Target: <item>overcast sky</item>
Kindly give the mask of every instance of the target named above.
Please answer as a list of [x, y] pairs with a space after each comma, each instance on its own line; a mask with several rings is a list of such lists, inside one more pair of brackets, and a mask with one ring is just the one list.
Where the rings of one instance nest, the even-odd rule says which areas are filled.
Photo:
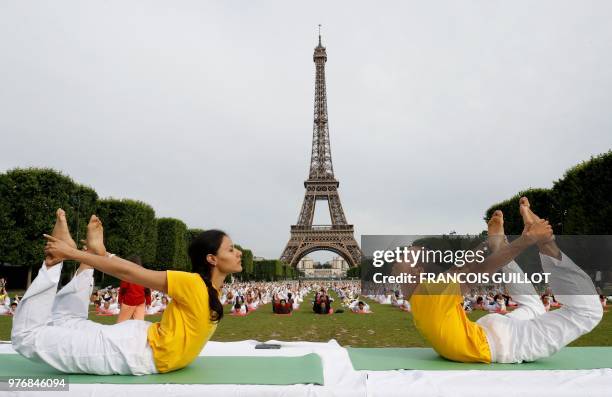
[[303, 2], [211, 1], [1, 1], [0, 8], [0, 171], [27, 166], [52, 167], [93, 188], [103, 197], [131, 198], [150, 203], [158, 217], [177, 217], [190, 227], [221, 228], [260, 257], [279, 257], [289, 237], [289, 226], [297, 221], [309, 167], [312, 134], [314, 83], [313, 50], [317, 41], [317, 24], [323, 24], [323, 43], [327, 48], [327, 92], [333, 164], [346, 217], [355, 227], [358, 240], [361, 234], [479, 233], [484, 227], [483, 214], [490, 205], [529, 187], [549, 187], [571, 166], [612, 148], [612, 1], [494, 1]]

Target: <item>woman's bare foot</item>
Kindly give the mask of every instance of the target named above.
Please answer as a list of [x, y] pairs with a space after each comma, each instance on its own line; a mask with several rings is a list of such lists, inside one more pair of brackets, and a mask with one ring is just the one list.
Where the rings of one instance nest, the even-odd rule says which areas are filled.
[[69, 229], [67, 223], [65, 212], [63, 209], [59, 208], [56, 212], [56, 221], [51, 235], [69, 244], [73, 248], [77, 248], [76, 244], [72, 238], [70, 234]]
[[96, 215], [92, 215], [88, 224], [87, 229], [86, 246], [89, 252], [93, 253], [97, 255], [106, 255], [106, 251], [103, 240], [103, 227], [101, 222]]
[[492, 252], [496, 252], [498, 250], [503, 246], [507, 244], [503, 225], [504, 221], [503, 216], [503, 212], [500, 210], [496, 210], [493, 214], [491, 218], [488, 222], [488, 244], [489, 248]]

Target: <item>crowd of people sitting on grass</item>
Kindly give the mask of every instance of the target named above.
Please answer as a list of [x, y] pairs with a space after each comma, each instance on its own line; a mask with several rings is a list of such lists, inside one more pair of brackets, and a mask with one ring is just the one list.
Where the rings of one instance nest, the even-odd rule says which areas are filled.
[[6, 289], [7, 281], [6, 277], [0, 277], [0, 315], [6, 315], [10, 316], [14, 315], [21, 297], [21, 296], [15, 294], [13, 299], [11, 299], [9, 294]]
[[[469, 294], [464, 295], [464, 299], [463, 306], [466, 312], [470, 312], [474, 310], [483, 310], [489, 312], [504, 313], [518, 306], [506, 292], [500, 286], [488, 286], [490, 287], [472, 289]], [[410, 302], [403, 297], [399, 288], [395, 290], [390, 290], [380, 294], [366, 296], [380, 305], [390, 305], [403, 311], [410, 312], [411, 310]], [[542, 301], [551, 299], [551, 295], [543, 294]]]
[[258, 282], [250, 281], [252, 282], [239, 282], [229, 283], [224, 286], [222, 291], [220, 300], [223, 305], [230, 305], [230, 314], [238, 316], [244, 316], [256, 310], [263, 305], [271, 303], [273, 313], [280, 314], [289, 314], [294, 310], [298, 309], [303, 300], [304, 296], [310, 292], [311, 287], [309, 283], [302, 283], [298, 281]]
[[[468, 294], [464, 295], [464, 301], [463, 306], [466, 312], [471, 312], [476, 310], [480, 310], [492, 313], [497, 313], [504, 314], [515, 309], [518, 305], [507, 292], [506, 288], [500, 285], [491, 285], [472, 289]], [[366, 295], [367, 298], [379, 304], [386, 305], [391, 305], [407, 312], [411, 311], [410, 302], [404, 299], [399, 288], [395, 290], [389, 290], [379, 294]], [[545, 288], [540, 296], [543, 304], [546, 311], [554, 310], [563, 306], [556, 299], [550, 288]], [[356, 291], [352, 293], [346, 305], [350, 305], [352, 311], [360, 311], [362, 306], [369, 310], [367, 303], [355, 299], [360, 294]], [[609, 300], [612, 301], [612, 297], [608, 297], [604, 295], [600, 295], [600, 300], [604, 311], [607, 311], [607, 304]]]
[[[272, 303], [272, 312], [276, 314], [290, 314], [299, 308], [305, 296], [313, 291], [317, 291], [312, 301], [313, 311], [318, 314], [334, 314], [332, 306], [333, 299], [328, 292], [329, 288], [336, 293], [342, 307], [354, 313], [363, 314], [373, 313], [365, 298], [383, 305], [390, 305], [406, 312], [411, 312], [409, 300], [404, 299], [399, 289], [376, 295], [360, 296], [360, 281], [324, 282], [311, 282], [283, 281], [281, 282], [240, 282], [226, 285], [222, 292], [221, 303], [231, 306], [230, 313], [237, 315], [246, 315], [262, 305]], [[466, 312], [480, 310], [492, 313], [506, 313], [518, 307], [503, 287], [496, 285], [472, 289], [470, 293], [464, 296], [464, 308]], [[96, 301], [96, 312], [101, 315], [118, 315], [120, 304], [119, 291], [111, 286], [92, 294], [92, 302]], [[157, 291], [153, 291], [151, 300], [147, 302], [146, 315], [161, 314], [169, 302], [169, 297]], [[541, 299], [546, 311], [562, 307], [548, 287], [541, 293]], [[0, 293], [0, 314], [8, 314], [16, 308], [19, 297], [11, 302], [6, 293]], [[607, 311], [607, 304], [611, 297], [600, 295], [601, 306]], [[1, 299], [5, 300], [4, 308]]]
[[[289, 315], [299, 308], [307, 294], [316, 291], [311, 303], [315, 314], [334, 314], [332, 306], [334, 300], [327, 291], [332, 291], [337, 295], [341, 308], [335, 311], [342, 313], [345, 309], [353, 313], [366, 314], [372, 313], [370, 306], [365, 298], [382, 305], [389, 305], [410, 313], [411, 308], [408, 300], [404, 299], [399, 289], [387, 290], [380, 294], [361, 296], [360, 281], [316, 281], [238, 282], [224, 284], [220, 300], [224, 306], [229, 306], [231, 315], [245, 316], [262, 306], [271, 303], [271, 309], [273, 314]], [[464, 309], [468, 312], [479, 310], [494, 313], [506, 313], [516, 308], [518, 305], [502, 286], [491, 285], [472, 289], [464, 298]], [[118, 287], [110, 286], [96, 290], [91, 294], [90, 302], [96, 315], [103, 316], [119, 316], [123, 302], [131, 291], [124, 284]], [[159, 315], [164, 311], [170, 301], [168, 296], [159, 291], [150, 291], [145, 288], [144, 295], [145, 302], [143, 306], [144, 315]], [[12, 300], [6, 289], [6, 278], [0, 278], [0, 315], [13, 315], [21, 298], [16, 293]], [[547, 312], [561, 306], [548, 287], [540, 296]], [[599, 295], [602, 306], [607, 312], [607, 304], [610, 297]]]
[[350, 312], [360, 314], [367, 314], [372, 313], [369, 304], [362, 299], [360, 299], [360, 282], [356, 281], [344, 281], [346, 282], [334, 283], [331, 289], [337, 294], [343, 307], [347, 308]]
[[0, 282], [0, 315], [13, 315], [18, 305], [20, 298], [19, 296], [15, 295], [12, 301], [6, 289], [6, 279], [1, 277]]

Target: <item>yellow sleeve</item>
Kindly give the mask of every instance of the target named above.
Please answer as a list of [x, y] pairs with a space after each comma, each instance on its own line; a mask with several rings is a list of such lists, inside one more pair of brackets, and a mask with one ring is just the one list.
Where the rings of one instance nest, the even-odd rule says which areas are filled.
[[208, 305], [208, 293], [205, 284], [199, 275], [195, 273], [176, 271], [167, 271], [168, 295], [179, 304], [186, 305], [198, 303]]

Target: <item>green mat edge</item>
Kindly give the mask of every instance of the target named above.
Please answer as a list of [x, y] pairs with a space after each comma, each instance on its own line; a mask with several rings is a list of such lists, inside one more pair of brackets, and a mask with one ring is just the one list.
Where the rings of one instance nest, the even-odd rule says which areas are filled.
[[[43, 378], [66, 377], [68, 383], [79, 384], [239, 384], [262, 385], [284, 385], [307, 384], [324, 385], [323, 367], [321, 357], [314, 352], [300, 356], [200, 356], [188, 366], [179, 370], [165, 373], [138, 376], [130, 375], [109, 375], [69, 374], [63, 373], [43, 363], [33, 362], [18, 354], [0, 354], [0, 357], [10, 357], [12, 362], [21, 365], [26, 365], [32, 370], [29, 374], [6, 372], [0, 366], [0, 377], [22, 377], [26, 376]], [[274, 375], [269, 377], [264, 381], [257, 379], [260, 375], [244, 371], [235, 376], [223, 374], [224, 379], [217, 379], [203, 382], [181, 381], [181, 379], [188, 380], [203, 362], [209, 363], [220, 360], [233, 362], [242, 365], [249, 362], [259, 362], [259, 368], [262, 362], [285, 361], [293, 362], [306, 361], [299, 365], [306, 365], [310, 370], [308, 374], [301, 371], [283, 371], [279, 374], [279, 368], [274, 368]], [[210, 373], [221, 369], [213, 367], [206, 376], [211, 377]], [[296, 365], [290, 365], [289, 370], [295, 369]], [[226, 364], [221, 370], [228, 369]], [[241, 379], [236, 381], [237, 376]]]
[[[354, 370], [377, 371], [400, 370], [427, 370], [431, 371], [442, 370], [482, 370], [486, 371], [509, 370], [574, 370], [612, 368], [612, 347], [606, 346], [586, 346], [584, 347], [566, 347], [550, 357], [532, 362], [518, 364], [482, 363], [461, 363], [447, 360], [439, 356], [433, 349], [420, 347], [410, 348], [346, 348]], [[398, 365], [393, 362], [398, 362], [398, 354], [404, 351], [412, 351], [422, 354], [427, 354], [428, 361], [422, 361], [422, 365]], [[392, 357], [386, 357], [387, 361], [384, 365], [372, 365], [372, 356], [366, 361], [363, 353], [377, 353], [380, 352], [393, 353]], [[555, 361], [564, 359], [570, 355], [577, 360], [567, 361], [562, 365], [554, 365]], [[593, 361], [592, 353], [599, 353]], [[580, 352], [590, 353], [585, 355], [580, 355]], [[379, 360], [380, 357], [373, 357]]]

